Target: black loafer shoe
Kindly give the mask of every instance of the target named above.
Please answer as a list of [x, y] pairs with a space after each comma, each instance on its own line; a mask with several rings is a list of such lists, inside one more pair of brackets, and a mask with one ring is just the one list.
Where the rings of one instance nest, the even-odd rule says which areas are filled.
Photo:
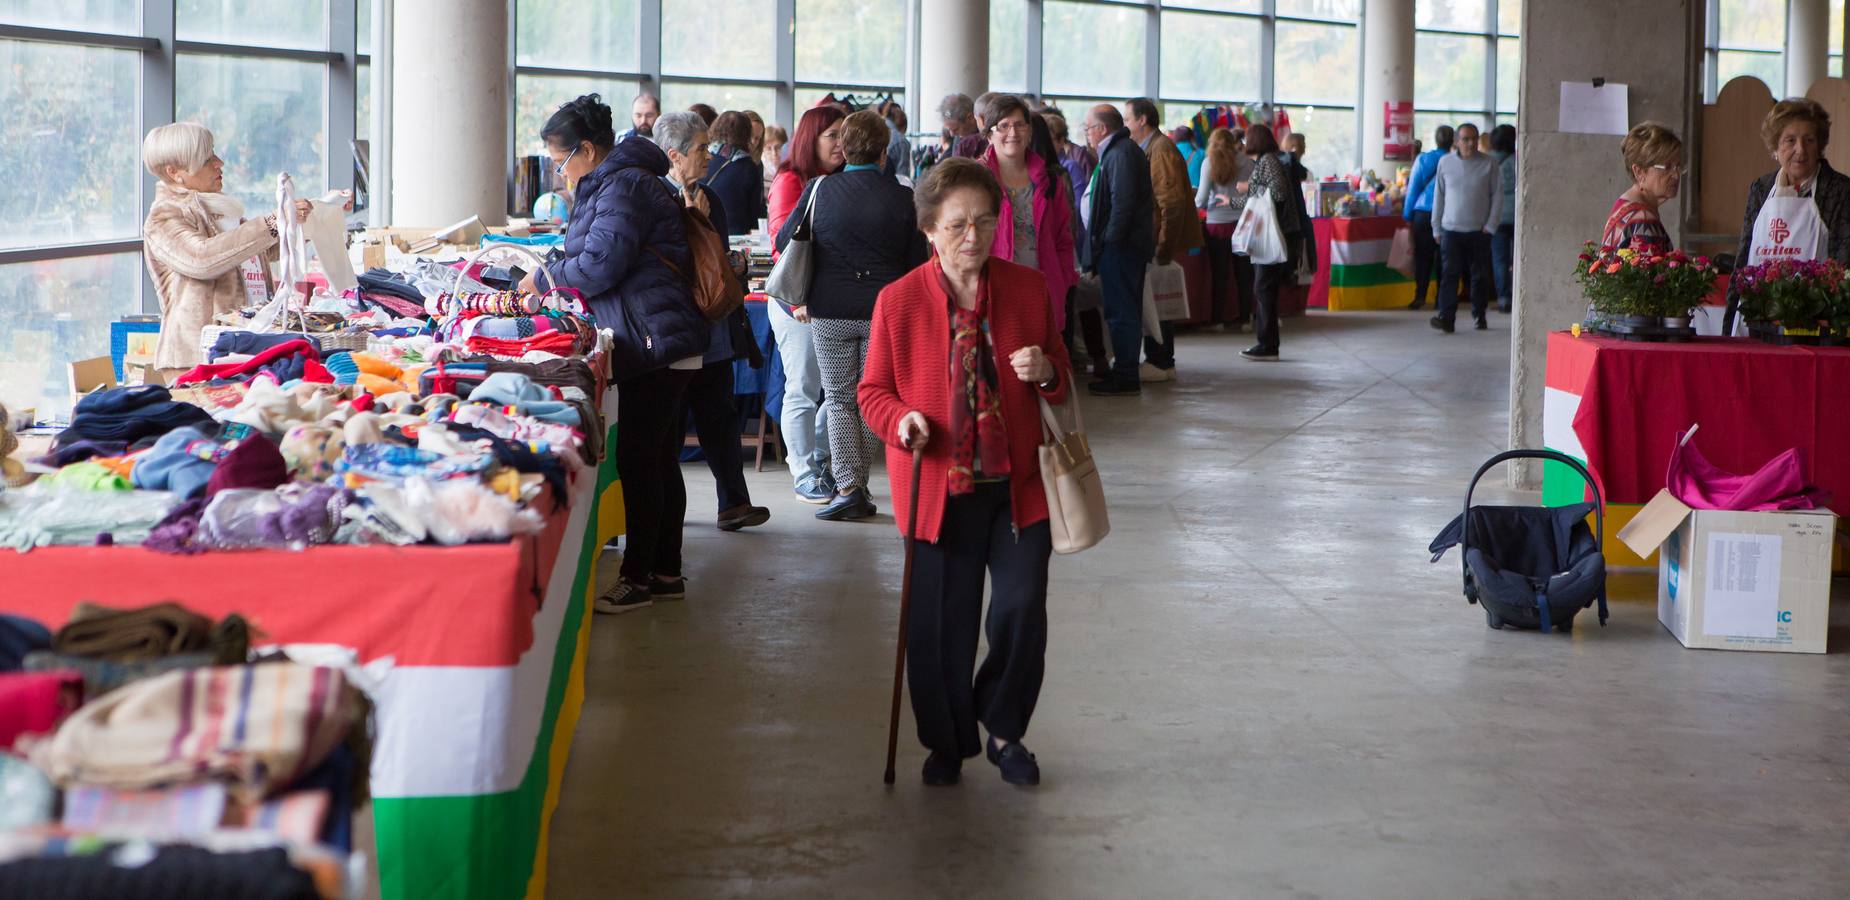
[[958, 758], [945, 756], [933, 751], [928, 756], [922, 768], [922, 779], [924, 784], [930, 786], [947, 786], [959, 784], [962, 760]]
[[1126, 380], [1113, 375], [1093, 382], [1088, 385], [1088, 392], [1095, 396], [1136, 396], [1142, 393], [1141, 382], [1134, 376]]
[[1483, 331], [1488, 330], [1487, 317], [1479, 317], [1475, 319], [1475, 330]]
[[649, 593], [652, 599], [669, 601], [685, 599], [687, 591], [685, 578], [678, 576], [672, 577], [652, 576], [649, 587]]
[[1429, 321], [1429, 325], [1433, 328], [1447, 334], [1454, 333], [1454, 325], [1450, 322], [1448, 322], [1440, 316], [1433, 316]]
[[1002, 779], [1009, 784], [1020, 786], [1034, 786], [1040, 784], [1041, 774], [1035, 756], [1018, 742], [1006, 743], [998, 750], [993, 739], [986, 742], [986, 754], [989, 761], [1000, 769]]
[[877, 509], [864, 488], [853, 488], [846, 494], [838, 494], [834, 500], [816, 513], [816, 518], [829, 521], [840, 521], [864, 519], [876, 515]]
[[1278, 361], [1280, 352], [1274, 348], [1267, 348], [1261, 345], [1255, 345], [1245, 350], [1241, 351], [1240, 355], [1248, 360], [1259, 361]]
[[723, 511], [718, 515], [717, 528], [722, 531], [735, 532], [745, 528], [761, 525], [768, 521], [771, 514], [767, 508], [745, 504]]

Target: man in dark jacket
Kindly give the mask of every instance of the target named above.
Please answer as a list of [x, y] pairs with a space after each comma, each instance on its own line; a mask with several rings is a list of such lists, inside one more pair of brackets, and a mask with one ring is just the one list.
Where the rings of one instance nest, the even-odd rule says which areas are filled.
[[1115, 358], [1111, 374], [1088, 385], [1091, 393], [1108, 397], [1140, 394], [1139, 366], [1142, 326], [1142, 289], [1146, 269], [1155, 252], [1154, 203], [1149, 160], [1131, 137], [1119, 110], [1104, 103], [1087, 112], [1084, 126], [1088, 144], [1095, 150], [1100, 161], [1079, 201], [1087, 237], [1081, 246], [1081, 266], [1099, 278], [1104, 312]]

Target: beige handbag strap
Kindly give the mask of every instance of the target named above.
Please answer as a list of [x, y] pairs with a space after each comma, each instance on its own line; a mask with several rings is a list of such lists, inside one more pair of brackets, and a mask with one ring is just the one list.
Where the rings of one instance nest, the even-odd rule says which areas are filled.
[[1083, 422], [1083, 416], [1076, 392], [1071, 389], [1071, 371], [1062, 373], [1069, 381], [1069, 399], [1061, 408], [1072, 410], [1074, 425], [1073, 429], [1065, 429], [1054, 408], [1044, 396], [1036, 395], [1042, 414], [1043, 437], [1047, 443], [1058, 443], [1068, 436], [1075, 433], [1083, 434], [1085, 430]]

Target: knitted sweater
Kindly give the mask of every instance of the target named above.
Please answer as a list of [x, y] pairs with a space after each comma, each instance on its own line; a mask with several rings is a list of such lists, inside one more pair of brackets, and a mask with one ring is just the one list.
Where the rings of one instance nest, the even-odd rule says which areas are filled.
[[[940, 282], [937, 261], [931, 260], [884, 288], [875, 307], [867, 361], [857, 394], [864, 420], [887, 448], [887, 462], [896, 519], [903, 535], [910, 515], [911, 453], [899, 443], [898, 422], [911, 410], [925, 414], [930, 437], [923, 453], [917, 538], [938, 543], [948, 495], [947, 478], [950, 462], [950, 300]], [[992, 256], [987, 264], [991, 299], [990, 338], [995, 353], [1008, 447], [1012, 517], [1017, 530], [1050, 518], [1037, 460], [1041, 431], [1037, 394], [1055, 405], [1068, 402], [1071, 369], [1060, 333], [1054, 326], [1041, 273]], [[1008, 360], [1018, 349], [1039, 345], [1059, 372], [1059, 381], [1050, 392], [1018, 380]]]

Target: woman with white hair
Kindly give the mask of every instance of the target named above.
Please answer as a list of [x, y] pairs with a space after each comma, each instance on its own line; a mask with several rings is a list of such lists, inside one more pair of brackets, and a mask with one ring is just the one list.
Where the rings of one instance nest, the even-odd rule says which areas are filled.
[[[144, 164], [157, 179], [156, 194], [144, 223], [144, 258], [159, 299], [162, 316], [154, 363], [169, 379], [203, 362], [200, 334], [216, 315], [243, 307], [246, 294], [240, 270], [243, 261], [261, 255], [272, 259], [280, 236], [274, 214], [246, 221], [242, 202], [223, 192], [223, 161], [215, 154], [212, 132], [197, 123], [175, 123], [151, 129], [144, 141]], [[295, 202], [297, 221], [305, 221], [312, 207], [307, 200]]]

